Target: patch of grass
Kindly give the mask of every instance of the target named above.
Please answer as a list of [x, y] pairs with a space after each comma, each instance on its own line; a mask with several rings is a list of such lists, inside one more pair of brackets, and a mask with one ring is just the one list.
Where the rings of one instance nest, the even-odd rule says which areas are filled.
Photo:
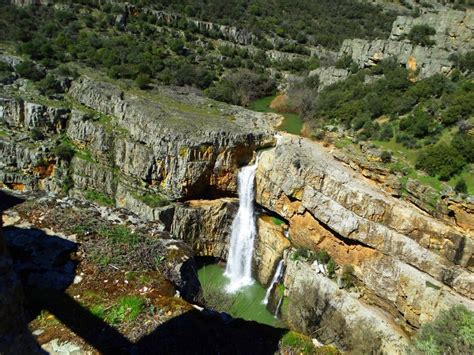
[[451, 178], [447, 183], [449, 186], [454, 187], [459, 180], [463, 179], [465, 182], [467, 186], [467, 194], [472, 195], [474, 195], [474, 173], [473, 175], [474, 168], [474, 164], [471, 164], [464, 168], [464, 169], [460, 174]]
[[281, 344], [283, 348], [289, 348], [289, 353], [306, 354], [315, 354], [315, 348], [310, 337], [293, 331], [289, 331], [283, 336], [281, 340]]
[[273, 111], [270, 107], [271, 102], [275, 99], [275, 96], [269, 96], [267, 97], [261, 98], [256, 100], [251, 103], [250, 108], [251, 109], [258, 112], [273, 112]]
[[7, 132], [1, 129], [0, 130], [0, 137], [4, 137], [9, 135]]
[[95, 161], [90, 152], [91, 151], [89, 151], [85, 149], [77, 149], [76, 147], [75, 156], [83, 160], [90, 162], [95, 162]]
[[429, 287], [433, 288], [437, 290], [441, 289], [441, 287], [434, 284], [428, 281], [425, 282], [425, 283], [427, 287]]
[[352, 144], [352, 140], [348, 138], [342, 138], [335, 141], [334, 144], [338, 149], [342, 149]]
[[284, 225], [285, 223], [285, 221], [277, 217], [272, 216], [271, 219], [272, 223], [278, 226]]
[[158, 193], [154, 194], [148, 193], [143, 195], [135, 194], [134, 196], [141, 201], [147, 205], [152, 208], [162, 207], [167, 205], [170, 203], [168, 199], [164, 196]]
[[84, 197], [88, 200], [95, 202], [101, 205], [109, 206], [113, 206], [115, 201], [111, 198], [102, 193], [95, 190], [86, 190], [84, 194]]
[[106, 307], [103, 305], [99, 304], [95, 304], [90, 307], [89, 308], [90, 313], [95, 316], [103, 320], [106, 318]]
[[108, 311], [107, 311], [104, 319], [113, 325], [119, 324], [125, 322], [130, 322], [136, 319], [145, 308], [145, 299], [141, 297], [137, 296], [126, 296], [119, 299], [117, 303]]
[[112, 227], [105, 226], [101, 226], [97, 231], [100, 236], [105, 237], [111, 240], [115, 244], [124, 244], [132, 246], [137, 244], [141, 236], [137, 233], [133, 232], [125, 226], [121, 225], [111, 226]]

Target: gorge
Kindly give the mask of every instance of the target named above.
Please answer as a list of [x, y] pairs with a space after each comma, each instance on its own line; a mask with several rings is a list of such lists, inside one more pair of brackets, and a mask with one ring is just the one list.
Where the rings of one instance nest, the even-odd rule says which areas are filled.
[[259, 0], [229, 5], [211, 0], [205, 2], [93, 1], [72, 2], [16, 1], [0, 5], [0, 246], [0, 353], [10, 354], [234, 354], [468, 354], [474, 347], [474, 232], [473, 165], [474, 119], [472, 62], [474, 21], [472, 8], [464, 3], [367, 1], [275, 1], [274, 8]]

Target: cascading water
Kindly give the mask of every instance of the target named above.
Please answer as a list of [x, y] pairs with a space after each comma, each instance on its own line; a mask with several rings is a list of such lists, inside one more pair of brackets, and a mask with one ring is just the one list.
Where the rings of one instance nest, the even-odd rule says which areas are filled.
[[226, 289], [231, 293], [245, 286], [252, 284], [253, 280], [251, 274], [254, 243], [256, 232], [256, 226], [254, 212], [254, 183], [257, 164], [253, 164], [242, 168], [238, 175], [239, 208], [236, 216], [233, 221], [228, 260], [226, 265], [225, 276], [231, 280]]
[[282, 275], [283, 269], [284, 261], [282, 258], [278, 264], [276, 271], [268, 288], [266, 292], [265, 297], [262, 303], [265, 304], [267, 304], [272, 290], [275, 284], [278, 282]]

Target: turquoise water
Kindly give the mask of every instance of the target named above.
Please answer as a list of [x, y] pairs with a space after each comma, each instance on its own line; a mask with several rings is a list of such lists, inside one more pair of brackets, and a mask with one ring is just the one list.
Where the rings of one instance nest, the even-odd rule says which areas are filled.
[[208, 300], [208, 306], [222, 312], [227, 312], [235, 318], [241, 318], [247, 320], [251, 320], [276, 327], [284, 327], [283, 323], [269, 312], [266, 307], [262, 302], [264, 299], [266, 290], [261, 285], [256, 282], [249, 286], [243, 288], [234, 294], [226, 294], [225, 288], [229, 281], [224, 275], [225, 268], [215, 264], [211, 264], [203, 267], [198, 271], [198, 276], [202, 286], [205, 298]]

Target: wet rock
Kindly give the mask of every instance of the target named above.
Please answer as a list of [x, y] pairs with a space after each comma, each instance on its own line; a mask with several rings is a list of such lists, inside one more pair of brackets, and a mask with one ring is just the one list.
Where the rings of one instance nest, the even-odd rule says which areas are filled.
[[275, 272], [278, 263], [283, 257], [284, 251], [290, 247], [290, 242], [285, 235], [286, 231], [283, 224], [278, 225], [270, 216], [263, 215], [258, 218], [257, 224], [258, 232], [258, 237], [255, 243], [254, 258], [256, 279], [263, 285], [268, 286]]
[[235, 198], [224, 198], [215, 200], [196, 200], [176, 205], [173, 221], [170, 232], [175, 238], [181, 239], [191, 246], [198, 255], [205, 256], [212, 256], [224, 260], [226, 259], [228, 250], [228, 243], [230, 239], [232, 221], [237, 211], [239, 201]]

